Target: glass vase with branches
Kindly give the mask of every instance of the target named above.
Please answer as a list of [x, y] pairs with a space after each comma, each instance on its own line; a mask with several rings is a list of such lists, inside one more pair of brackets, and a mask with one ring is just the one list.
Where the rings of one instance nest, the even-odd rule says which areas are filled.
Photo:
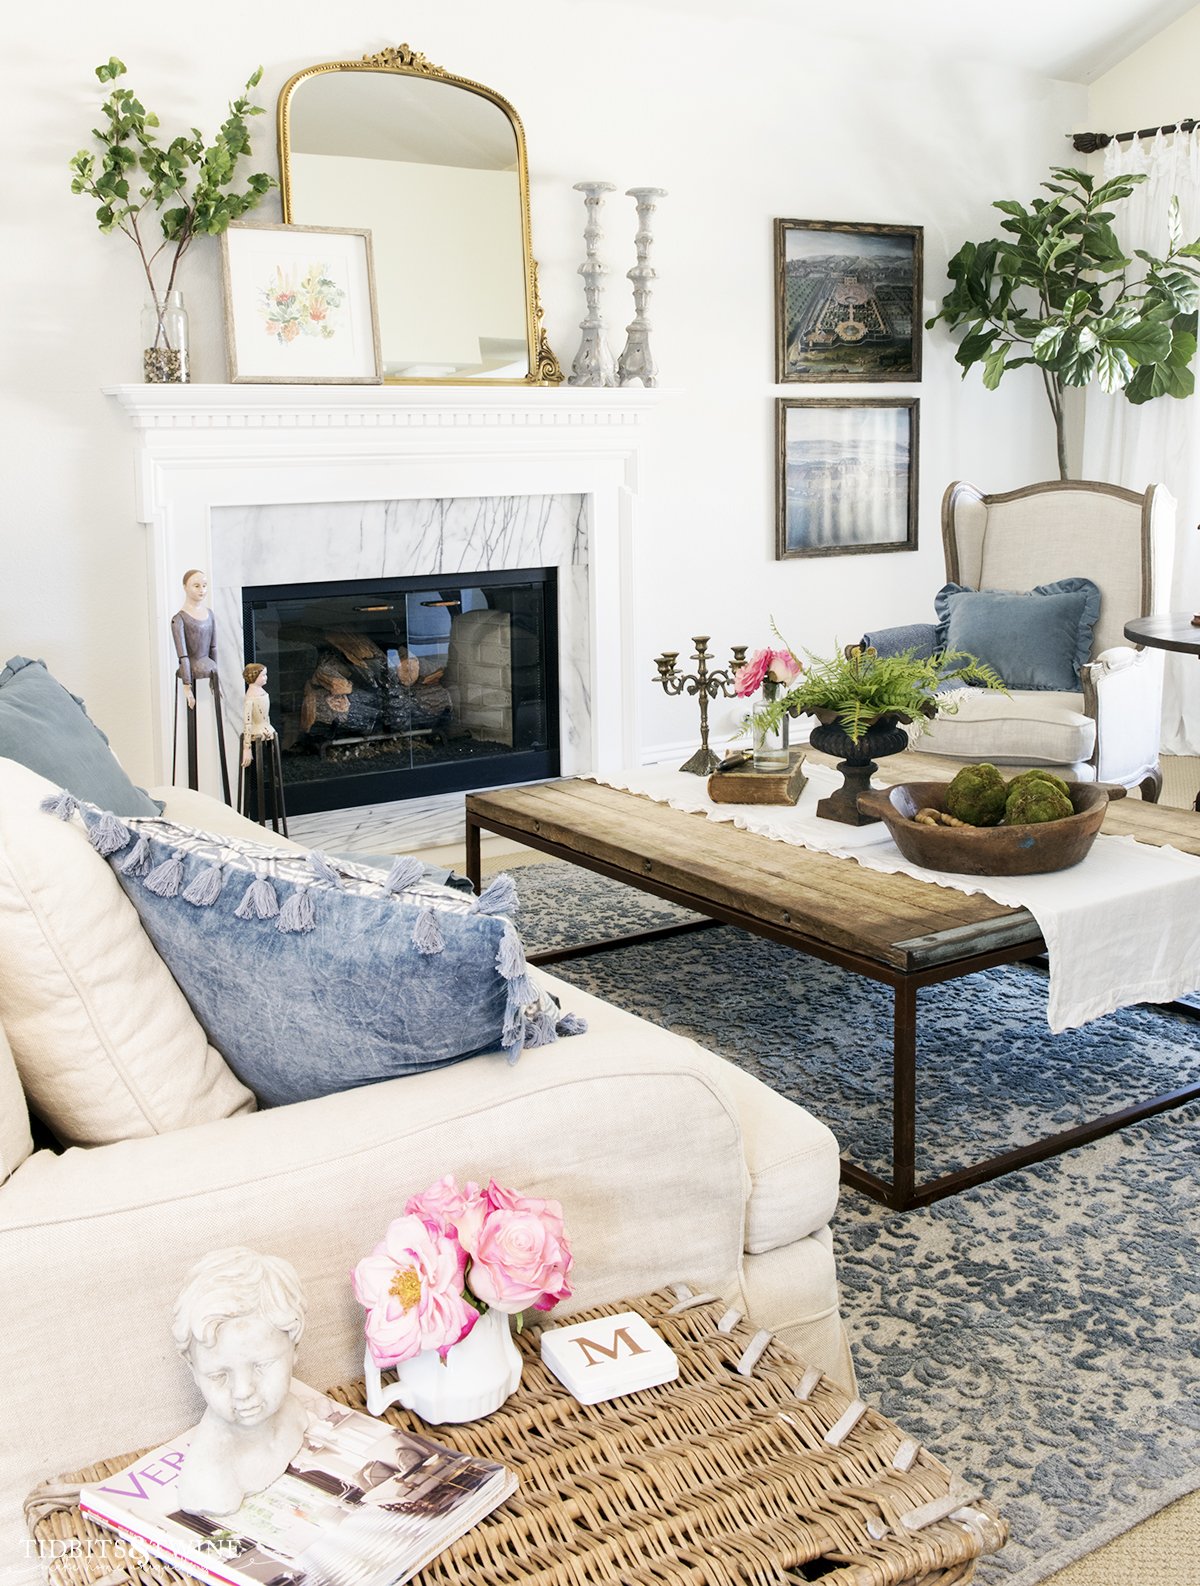
[[[187, 379], [178, 347], [172, 347], [169, 312], [180, 266], [197, 236], [217, 235], [256, 206], [264, 194], [277, 184], [268, 173], [251, 173], [239, 189], [233, 184], [240, 160], [251, 153], [248, 121], [264, 112], [250, 97], [263, 75], [261, 67], [251, 75], [210, 145], [195, 126], [164, 144], [159, 139], [160, 121], [127, 86], [114, 86], [101, 107], [102, 125], [92, 130], [100, 151], [81, 149], [70, 160], [72, 192], [90, 197], [99, 205], [94, 213], [102, 233], [122, 232], [137, 248], [153, 310], [153, 344], [145, 349], [146, 378], [162, 379], [163, 356], [174, 354], [172, 379]], [[117, 57], [95, 68], [99, 83], [117, 85], [128, 69]]]

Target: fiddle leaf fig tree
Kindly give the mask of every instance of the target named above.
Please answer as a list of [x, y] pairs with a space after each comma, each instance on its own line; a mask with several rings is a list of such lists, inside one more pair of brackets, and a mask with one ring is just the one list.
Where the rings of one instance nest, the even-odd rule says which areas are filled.
[[1127, 256], [1112, 227], [1115, 209], [1146, 176], [1122, 175], [1098, 184], [1087, 172], [1055, 167], [1043, 187], [1053, 196], [1034, 198], [1028, 207], [1007, 199], [993, 205], [1006, 216], [1000, 227], [1007, 235], [964, 244], [947, 265], [953, 285], [927, 329], [944, 320], [952, 331], [966, 329], [955, 358], [964, 371], [980, 363], [985, 387], [994, 390], [1008, 370], [1033, 363], [1039, 369], [1055, 424], [1060, 478], [1067, 478], [1063, 401], [1066, 386], [1083, 387], [1094, 381], [1106, 392], [1120, 392], [1137, 405], [1163, 395], [1181, 398], [1191, 395], [1196, 380], [1190, 366], [1197, 347], [1197, 312], [1200, 296], [1200, 239], [1184, 244], [1177, 198], [1168, 209], [1168, 253], [1161, 258], [1139, 248]]
[[[122, 232], [137, 249], [161, 330], [163, 312], [183, 258], [198, 235], [217, 235], [256, 206], [263, 195], [277, 184], [267, 173], [251, 174], [240, 191], [232, 185], [241, 156], [251, 154], [248, 119], [264, 112], [249, 98], [262, 76], [261, 66], [249, 79], [242, 94], [234, 101], [210, 146], [196, 127], [163, 145], [158, 138], [159, 120], [128, 87], [115, 86], [101, 107], [103, 125], [92, 130], [100, 152], [81, 150], [70, 159], [71, 190], [97, 201], [96, 218], [102, 233]], [[100, 84], [117, 84], [128, 68], [114, 56], [95, 70]], [[170, 260], [164, 285], [159, 289], [155, 268], [164, 252]], [[157, 219], [161, 241], [154, 236], [153, 220]]]

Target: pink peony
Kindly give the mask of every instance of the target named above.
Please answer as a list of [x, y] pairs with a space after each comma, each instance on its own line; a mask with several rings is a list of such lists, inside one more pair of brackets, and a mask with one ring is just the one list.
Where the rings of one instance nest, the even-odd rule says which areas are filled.
[[573, 1259], [564, 1231], [562, 1212], [559, 1202], [524, 1196], [490, 1181], [479, 1199], [466, 1203], [459, 1217], [458, 1239], [471, 1260], [468, 1279], [471, 1291], [492, 1308], [511, 1314], [530, 1308], [545, 1311], [572, 1294], [567, 1279]]
[[469, 1181], [461, 1191], [453, 1174], [446, 1174], [419, 1195], [410, 1197], [404, 1208], [405, 1214], [413, 1214], [434, 1222], [445, 1231], [453, 1233], [457, 1226], [458, 1219], [468, 1202], [480, 1199], [479, 1185]]
[[394, 1220], [372, 1254], [360, 1260], [351, 1277], [355, 1296], [366, 1309], [365, 1334], [372, 1359], [382, 1369], [413, 1357], [425, 1350], [436, 1349], [444, 1358], [449, 1349], [471, 1331], [479, 1315], [464, 1297], [466, 1258], [462, 1247], [433, 1220], [410, 1214]]
[[803, 669], [802, 665], [790, 651], [785, 649], [764, 649], [754, 653], [746, 664], [736, 674], [735, 690], [738, 697], [747, 698], [757, 694], [765, 683], [782, 684], [791, 684]]

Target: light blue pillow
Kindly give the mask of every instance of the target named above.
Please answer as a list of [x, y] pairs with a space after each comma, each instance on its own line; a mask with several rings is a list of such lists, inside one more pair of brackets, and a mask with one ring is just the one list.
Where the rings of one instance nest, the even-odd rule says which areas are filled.
[[285, 1104], [449, 1064], [479, 1052], [503, 1048], [513, 1062], [525, 1045], [541, 1045], [586, 1027], [531, 980], [519, 934], [507, 915], [517, 907], [512, 878], [498, 876], [478, 899], [429, 882], [419, 859], [401, 856], [386, 877], [369, 868], [312, 854], [217, 837], [161, 819], [122, 819], [62, 795], [44, 806], [67, 820], [79, 809], [93, 847], [107, 858], [213, 1046], [263, 1105]]
[[938, 649], [966, 652], [994, 669], [1008, 689], [1079, 691], [1079, 671], [1091, 654], [1093, 630], [1099, 614], [1101, 594], [1097, 585], [1085, 578], [1071, 578], [1039, 586], [1026, 593], [991, 590], [974, 591], [949, 582], [939, 591], [935, 603], [939, 620]]
[[125, 816], [154, 816], [164, 808], [131, 782], [109, 747], [107, 738], [90, 719], [82, 702], [53, 678], [42, 661], [18, 656], [10, 659], [0, 672], [0, 756], [17, 762], [85, 800]]

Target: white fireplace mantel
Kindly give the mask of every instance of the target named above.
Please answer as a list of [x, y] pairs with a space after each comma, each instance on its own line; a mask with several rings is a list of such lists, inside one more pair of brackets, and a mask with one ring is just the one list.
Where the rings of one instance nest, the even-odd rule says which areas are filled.
[[638, 746], [633, 593], [636, 513], [641, 465], [651, 419], [663, 393], [641, 389], [349, 386], [120, 385], [105, 389], [127, 414], [137, 434], [137, 516], [148, 527], [156, 755], [161, 779], [170, 777], [175, 661], [168, 625], [181, 600], [180, 578], [190, 566], [214, 569], [213, 515], [216, 509], [311, 504], [567, 495], [583, 497], [587, 524], [589, 741], [564, 758], [564, 772], [603, 771], [636, 762]]

